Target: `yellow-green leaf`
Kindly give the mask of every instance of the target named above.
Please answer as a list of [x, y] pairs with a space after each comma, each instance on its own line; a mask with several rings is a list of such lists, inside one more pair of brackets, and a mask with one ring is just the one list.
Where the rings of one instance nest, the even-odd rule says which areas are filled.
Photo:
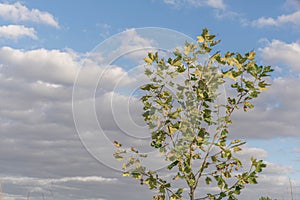
[[123, 170], [127, 168], [127, 166], [124, 162], [122, 165], [122, 168]]
[[260, 91], [268, 90], [268, 88], [264, 87], [258, 87]]
[[122, 146], [122, 144], [118, 143], [120, 142], [114, 141], [114, 145], [118, 148]]
[[146, 63], [151, 64], [152, 64], [153, 60], [148, 57], [145, 57], [144, 60]]
[[116, 155], [115, 158], [117, 161], [122, 161], [123, 159], [123, 157], [119, 155]]
[[232, 71], [229, 71], [225, 73], [224, 76], [225, 77], [227, 77], [233, 79], [235, 81], [236, 81], [236, 77], [233, 76]]
[[204, 42], [204, 40], [203, 36], [197, 36], [197, 40], [198, 38], [197, 42], [200, 43]]
[[184, 46], [184, 54], [187, 55], [190, 53], [190, 48], [186, 46]]
[[237, 146], [233, 148], [234, 152], [237, 152], [243, 150], [239, 147]]
[[173, 135], [173, 133], [178, 129], [176, 128], [175, 128], [169, 125], [170, 126], [167, 126], [169, 134], [172, 135]]
[[201, 71], [197, 69], [196, 71], [195, 69], [195, 74], [199, 77], [203, 76], [202, 75]]
[[247, 57], [249, 60], [253, 60], [255, 58], [256, 54], [254, 51], [253, 51], [249, 52], [249, 54], [247, 56]]
[[128, 172], [124, 172], [123, 175], [125, 177], [130, 176], [130, 173]]
[[175, 66], [179, 66], [177, 67], [181, 66], [182, 62], [183, 61], [179, 60], [175, 62], [171, 65]]

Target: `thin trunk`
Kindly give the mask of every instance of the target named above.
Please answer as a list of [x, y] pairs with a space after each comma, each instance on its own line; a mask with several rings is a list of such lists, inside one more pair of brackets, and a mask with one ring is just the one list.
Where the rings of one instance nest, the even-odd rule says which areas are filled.
[[193, 188], [191, 185], [190, 190], [189, 197], [190, 195], [190, 200], [194, 200], [194, 193], [195, 191], [194, 186]]

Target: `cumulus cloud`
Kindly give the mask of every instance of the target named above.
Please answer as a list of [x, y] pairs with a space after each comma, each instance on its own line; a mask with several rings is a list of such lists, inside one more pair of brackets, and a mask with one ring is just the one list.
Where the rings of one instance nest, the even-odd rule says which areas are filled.
[[[0, 171], [11, 174], [28, 177], [57, 177], [98, 176], [110, 174], [115, 174], [109, 168], [105, 168], [90, 156], [81, 143], [76, 132], [72, 115], [72, 94], [73, 84], [80, 68], [79, 86], [81, 90], [78, 101], [94, 96], [86, 93], [86, 89], [97, 85], [97, 81], [101, 77], [100, 87], [104, 92], [97, 93], [97, 111], [103, 116], [109, 116], [110, 102], [100, 104], [106, 100], [106, 94], [113, 90], [117, 82], [124, 87], [133, 80], [124, 69], [116, 65], [104, 66], [102, 53], [95, 53], [90, 57], [84, 59], [84, 66], [82, 66], [84, 56], [72, 50], [58, 50], [36, 49], [32, 50], [16, 49], [9, 47], [0, 47], [0, 95], [6, 97], [0, 99], [1, 108], [0, 117], [1, 134], [0, 155], [2, 162]], [[138, 48], [144, 45], [140, 37], [134, 43], [132, 38], [128, 44]], [[31, 190], [30, 184], [22, 189], [18, 186], [10, 186], [26, 193]], [[120, 131], [114, 126], [110, 126], [115, 133]], [[107, 158], [113, 159], [112, 154], [105, 154]], [[117, 106], [121, 107], [124, 101], [120, 101]], [[76, 194], [79, 199], [87, 198]], [[64, 196], [57, 199], [69, 199]], [[124, 42], [122, 48], [127, 49]], [[77, 190], [82, 187], [76, 186]], [[54, 185], [57, 186], [57, 180]]]
[[300, 1], [298, 0], [286, 0], [285, 5], [286, 8], [289, 8], [296, 9], [294, 8], [299, 9], [300, 7]]
[[234, 124], [232, 128], [233, 132], [238, 136], [254, 138], [269, 138], [291, 136], [298, 137], [300, 133], [300, 127], [297, 122], [300, 117], [299, 101], [300, 95], [298, 91], [300, 91], [299, 66], [300, 45], [296, 42], [290, 43], [286, 43], [278, 40], [274, 40], [270, 42], [267, 42], [266, 46], [259, 49], [259, 53], [264, 64], [275, 66], [277, 70], [274, 73], [274, 78], [268, 81], [272, 84], [268, 91], [266, 91], [254, 102], [255, 106], [255, 109], [245, 114], [242, 110], [234, 114], [233, 119], [238, 122]]
[[12, 183], [27, 184], [27, 183], [44, 185], [54, 183], [75, 182], [115, 182], [118, 180], [115, 178], [107, 178], [99, 176], [91, 176], [83, 177], [77, 176], [71, 177], [67, 177], [52, 179], [33, 178], [31, 177], [11, 177], [7, 176], [5, 177], [1, 177], [1, 180], [6, 182], [7, 183], [11, 182]]
[[15, 49], [8, 47], [2, 47], [0, 50], [0, 60], [3, 65], [8, 67], [4, 67], [5, 73], [11, 76], [17, 77], [25, 79], [32, 81], [36, 81], [40, 80], [52, 83], [67, 83], [72, 84], [76, 75], [79, 65], [76, 61], [76, 58], [72, 55], [66, 52], [55, 50], [38, 49], [26, 51], [25, 50]]
[[175, 7], [181, 7], [186, 5], [195, 7], [199, 7], [208, 6], [213, 8], [218, 9], [224, 10], [226, 7], [225, 2], [224, 4], [223, 0], [189, 0], [164, 0], [164, 3], [169, 4]]
[[258, 19], [253, 21], [252, 24], [253, 26], [257, 27], [274, 26], [280, 26], [289, 23], [296, 25], [300, 25], [300, 11], [296, 11], [296, 12], [289, 14], [284, 15], [286, 14], [281, 15], [276, 18], [268, 17], [262, 17]]
[[[127, 197], [134, 200], [138, 200], [142, 196], [151, 199], [152, 194], [144, 187], [139, 186], [135, 181], [124, 177], [120, 177], [120, 173], [113, 170], [103, 165], [91, 157], [82, 145], [77, 135], [72, 116], [72, 87], [78, 71], [81, 67], [82, 59], [81, 55], [73, 51], [53, 50], [42, 49], [28, 50], [15, 49], [10, 47], [1, 47], [0, 52], [0, 96], [6, 97], [0, 99], [1, 110], [0, 115], [1, 136], [0, 145], [0, 151], [1, 163], [0, 168], [3, 186], [7, 193], [14, 193], [11, 198], [20, 199], [30, 193], [30, 199], [41, 199], [41, 194], [45, 194], [47, 198], [71, 200], [78, 199], [120, 199]], [[140, 71], [127, 71], [115, 64], [108, 66], [102, 65], [107, 55], [96, 52], [90, 58], [85, 59], [85, 65], [81, 68], [79, 86], [80, 90], [79, 99], [74, 100], [83, 104], [87, 101], [94, 100], [90, 111], [84, 106], [79, 108], [82, 114], [80, 119], [87, 127], [92, 120], [85, 112], [90, 112], [98, 117], [100, 123], [107, 132], [107, 136], [110, 140], [119, 139], [135, 146], [144, 144], [149, 141], [137, 140], [133, 141], [132, 137], [125, 137], [127, 134], [119, 134], [128, 131], [120, 128], [130, 128], [130, 120], [140, 123], [140, 119], [134, 117], [140, 114], [138, 108], [139, 104], [137, 96], [129, 97], [130, 91], [126, 91], [130, 85], [143, 79], [137, 75]], [[292, 169], [288, 166], [270, 164], [270, 170], [266, 172], [266, 177], [271, 175], [276, 178], [265, 179], [262, 187], [275, 192], [280, 186], [273, 188], [272, 180], [281, 180], [276, 171], [286, 169], [285, 173], [291, 173]], [[135, 48], [140, 48], [154, 44], [140, 37], [119, 43], [125, 52]], [[264, 158], [268, 156], [266, 150], [255, 148], [247, 148], [240, 155], [244, 160], [250, 156]], [[271, 94], [279, 95], [281, 90], [284, 90], [290, 99], [292, 90], [282, 89], [292, 83], [278, 80], [274, 85], [281, 85], [278, 92], [270, 90]], [[90, 88], [98, 81], [99, 75], [103, 75], [99, 87], [92, 91], [94, 96], [85, 96], [90, 95], [86, 88]], [[289, 126], [298, 111], [293, 108], [292, 116], [281, 123]], [[94, 140], [94, 146], [100, 150], [105, 141], [100, 141]], [[102, 156], [113, 159], [111, 154], [102, 149]], [[136, 37], [136, 33], [130, 31], [125, 38]], [[271, 113], [269, 118], [261, 118], [272, 121], [277, 114]], [[256, 195], [254, 190], [249, 197], [242, 198], [249, 200]], [[269, 110], [277, 110], [271, 102]], [[124, 115], [128, 108], [131, 116]], [[128, 57], [136, 60], [137, 54]], [[115, 125], [117, 119], [125, 120]], [[93, 124], [89, 127], [96, 128], [99, 124]], [[249, 126], [238, 130], [250, 130]], [[265, 112], [265, 103], [260, 108]], [[95, 132], [96, 138], [99, 133], [97, 128]], [[291, 103], [297, 104], [296, 98]], [[257, 121], [253, 114], [251, 119]], [[252, 135], [256, 138], [261, 135]], [[119, 52], [116, 48], [113, 52]], [[285, 183], [286, 179], [282, 179]]]
[[224, 4], [223, 0], [209, 0], [207, 1], [207, 5], [208, 5], [214, 8], [221, 9], [225, 9], [226, 7], [225, 2]]
[[[288, 177], [286, 176], [278, 175], [274, 176], [266, 175], [263, 174], [259, 176], [258, 180], [259, 184], [257, 185], [248, 186], [242, 193], [243, 194], [239, 197], [242, 199], [249, 200], [254, 199], [258, 199], [263, 196], [268, 196], [273, 199], [283, 199], [289, 197], [290, 197], [290, 181]], [[300, 195], [300, 191], [299, 189], [300, 185], [300, 181], [294, 181], [292, 180], [293, 193], [294, 197], [296, 197]]]
[[155, 49], [154, 46], [157, 45], [152, 39], [143, 37], [135, 30], [137, 29], [128, 29], [122, 33], [122, 37], [118, 38], [117, 39], [116, 43], [118, 44], [116, 49], [111, 51], [109, 56], [107, 60], [112, 60], [110, 59], [116, 60], [121, 58], [124, 57], [128, 59], [135, 61], [133, 62], [139, 61], [139, 63], [144, 63], [143, 59], [151, 49]]
[[271, 81], [272, 85], [269, 90], [264, 93], [254, 102], [255, 108], [252, 110], [245, 113], [241, 110], [240, 110], [232, 116], [235, 123], [231, 127], [234, 137], [257, 138], [272, 138], [276, 137], [299, 136], [299, 125], [297, 122], [300, 116], [299, 103], [300, 94], [296, 91], [300, 91], [300, 80], [297, 78], [277, 78]]
[[[103, 66], [91, 59], [85, 59], [85, 67], [81, 68], [81, 63], [82, 59], [79, 54], [72, 52], [57, 50], [38, 49], [30, 50], [14, 49], [10, 47], [2, 47], [0, 50], [0, 62], [2, 65], [2, 71], [9, 77], [13, 77], [32, 82], [36, 82], [34, 86], [35, 88], [42, 87], [50, 89], [54, 87], [57, 87], [61, 84], [72, 86], [76, 78], [78, 70], [81, 69], [80, 73], [81, 75], [80, 84], [90, 86], [97, 82], [103, 71], [107, 72], [102, 77], [105, 82], [116, 82], [118, 77], [126, 76], [126, 72], [121, 68], [117, 66]], [[105, 84], [109, 86], [110, 84]]]
[[296, 42], [290, 43], [286, 43], [282, 41], [278, 40], [272, 40], [271, 42], [267, 42], [267, 45], [264, 47], [259, 49], [262, 58], [265, 63], [275, 64], [282, 65], [286, 65], [291, 68], [295, 71], [299, 72], [300, 70], [300, 65], [299, 67], [300, 60], [300, 56], [299, 58], [300, 52], [300, 43]]
[[31, 21], [36, 23], [40, 23], [49, 25], [54, 27], [59, 28], [59, 25], [56, 19], [50, 13], [38, 10], [39, 9], [29, 9], [25, 6], [20, 3], [20, 2], [13, 3], [15, 4], [0, 3], [0, 17], [5, 18], [3, 19], [14, 21], [12, 22]]
[[268, 153], [267, 154], [266, 150], [258, 148], [245, 148], [244, 150], [238, 153], [238, 155], [239, 155], [244, 158], [248, 159], [252, 157], [252, 156], [259, 159], [263, 159], [267, 157]]
[[35, 31], [34, 28], [28, 28], [22, 25], [9, 25], [5, 26], [0, 26], [0, 38], [2, 38], [16, 40], [20, 38], [27, 37], [34, 39], [37, 39], [37, 36]]
[[[258, 177], [258, 185], [248, 185], [239, 197], [239, 199], [251, 200], [252, 199], [258, 199], [263, 196], [268, 196], [275, 199], [282, 196], [286, 197], [289, 192], [289, 186], [291, 181], [293, 185], [294, 195], [297, 196], [300, 194], [300, 182], [292, 179], [294, 178], [289, 179], [289, 175], [295, 173], [295, 169], [293, 167], [286, 164], [281, 164], [270, 162], [263, 161], [268, 165]], [[266, 150], [259, 148], [253, 148], [245, 147], [242, 151], [238, 153], [239, 158], [240, 158], [244, 165], [245, 171], [250, 165], [250, 158], [253, 157], [259, 159], [268, 160], [268, 153]]]
[[294, 170], [292, 166], [288, 166], [279, 164], [271, 163], [267, 162], [267, 167], [264, 172], [264, 174], [268, 174], [275, 175], [277, 174], [282, 176], [293, 173], [294, 171]]
[[[72, 177], [52, 178], [41, 178], [25, 177], [1, 176], [1, 182], [5, 184], [2, 198], [3, 197], [7, 197], [14, 200], [28, 199], [29, 198], [35, 200], [42, 198], [40, 197], [46, 198], [57, 199], [65, 199], [67, 200], [76, 198], [85, 199], [98, 199], [102, 200], [106, 199], [105, 196], [100, 193], [95, 192], [93, 185], [96, 185], [103, 194], [103, 188], [107, 189], [113, 186], [118, 183], [116, 178], [107, 178], [100, 176], [88, 176], [84, 177], [76, 176]], [[7, 189], [16, 188], [20, 190], [14, 194], [5, 193]], [[65, 195], [65, 194], [68, 190], [69, 195]], [[92, 189], [89, 188], [92, 187]]]

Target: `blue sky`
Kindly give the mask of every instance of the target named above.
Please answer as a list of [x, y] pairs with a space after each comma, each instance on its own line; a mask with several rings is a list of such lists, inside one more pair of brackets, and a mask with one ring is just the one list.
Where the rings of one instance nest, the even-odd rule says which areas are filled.
[[[234, 117], [235, 127], [232, 128], [232, 137], [245, 138], [248, 144], [241, 156], [245, 158], [254, 155], [268, 161], [269, 167], [260, 179], [260, 184], [245, 191], [241, 199], [256, 199], [263, 194], [280, 199], [289, 199], [289, 177], [292, 181], [295, 197], [300, 196], [300, 103], [300, 0], [256, 1], [196, 0], [133, 0], [129, 1], [67, 0], [62, 1], [54, 0], [26, 0], [22, 1], [0, 0], [0, 163], [0, 181], [4, 197], [17, 200], [26, 199], [28, 194], [33, 199], [41, 199], [43, 194], [47, 199], [102, 199], [113, 200], [122, 198], [129, 199], [140, 199], [140, 195], [151, 197], [151, 193], [131, 180], [121, 177], [119, 172], [110, 168], [113, 164], [109, 151], [104, 150], [105, 140], [96, 140], [90, 127], [98, 126], [90, 118], [90, 113], [96, 113], [98, 122], [106, 132], [109, 141], [119, 137], [116, 133], [122, 129], [130, 130], [131, 126], [125, 127], [122, 106], [129, 102], [132, 116], [135, 120], [139, 120], [137, 102], [121, 92], [139, 83], [140, 62], [147, 51], [143, 50], [133, 53], [127, 52], [133, 49], [142, 49], [146, 47], [165, 47], [169, 44], [177, 46], [168, 31], [181, 39], [194, 38], [200, 34], [203, 28], [208, 28], [222, 41], [217, 48], [222, 51], [244, 52], [255, 50], [259, 64], [271, 65], [276, 69], [271, 79], [272, 87], [256, 101], [256, 108], [248, 113], [238, 112]], [[74, 123], [72, 105], [72, 93], [75, 86], [80, 89], [73, 105], [77, 122], [77, 130]], [[157, 39], [142, 28], [153, 27], [162, 28]], [[106, 69], [101, 65], [111, 58], [124, 52], [129, 53], [121, 56]], [[85, 95], [91, 95], [96, 85], [98, 93], [94, 96], [95, 108], [91, 106]], [[80, 138], [89, 140], [90, 149], [81, 143]], [[91, 151], [96, 151], [101, 156], [91, 155]], [[123, 138], [126, 142], [131, 142], [130, 138]], [[100, 163], [102, 158], [109, 163]], [[76, 81], [77, 71], [80, 75]], [[103, 75], [100, 81], [98, 75]], [[114, 110], [120, 113], [114, 115]], [[139, 140], [134, 142], [139, 145]]]

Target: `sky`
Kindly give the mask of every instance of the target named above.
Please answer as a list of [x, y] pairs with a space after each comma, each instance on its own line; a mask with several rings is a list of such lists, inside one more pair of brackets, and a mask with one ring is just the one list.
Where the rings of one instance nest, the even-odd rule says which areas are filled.
[[3, 199], [16, 200], [31, 199], [88, 200], [151, 199], [153, 193], [130, 178], [121, 176], [120, 165], [113, 158], [112, 142], [117, 139], [129, 145], [144, 147], [150, 157], [148, 162], [157, 169], [163, 166], [151, 149], [147, 149], [149, 138], [141, 117], [141, 105], [137, 97], [139, 95], [138, 86], [146, 81], [143, 76], [143, 58], [149, 50], [159, 49], [165, 52], [181, 45], [186, 41], [193, 41], [201, 33], [203, 28], [207, 28], [222, 41], [216, 48], [224, 53], [228, 51], [244, 53], [253, 50], [257, 51], [257, 63], [264, 65], [272, 65], [275, 70], [270, 79], [272, 86], [255, 101], [255, 108], [247, 114], [239, 110], [234, 116], [230, 137], [243, 139], [248, 142], [240, 155], [243, 161], [252, 156], [265, 160], [268, 166], [258, 180], [260, 184], [248, 187], [239, 199], [252, 200], [264, 195], [279, 199], [292, 199], [290, 195], [290, 182], [293, 190], [294, 199], [300, 198], [300, 64], [300, 0], [233, 1], [225, 0], [134, 0], [127, 1], [71, 0], [60, 1], [56, 0], [26, 0], [22, 1], [0, 0], [0, 174], [0, 180]]

